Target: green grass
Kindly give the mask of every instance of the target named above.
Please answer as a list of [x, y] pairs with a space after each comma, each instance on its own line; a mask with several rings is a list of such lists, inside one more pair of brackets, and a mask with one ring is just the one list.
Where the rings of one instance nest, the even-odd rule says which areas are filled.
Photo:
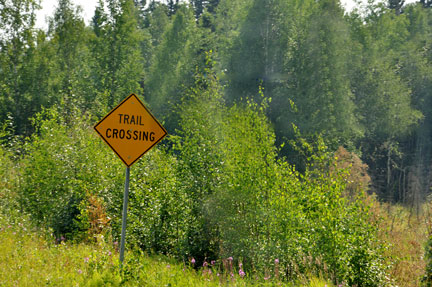
[[[115, 259], [109, 256], [106, 249], [99, 246], [93, 246], [81, 244], [75, 245], [50, 243], [37, 233], [31, 232], [20, 223], [15, 225], [1, 226], [0, 237], [0, 246], [2, 246], [0, 253], [0, 286], [36, 286], [40, 285], [53, 286], [77, 286], [85, 285], [86, 281], [90, 274], [99, 269], [104, 270], [114, 269], [115, 263]], [[100, 265], [98, 262], [104, 262]]]
[[333, 285], [319, 278], [305, 279], [295, 284], [281, 282], [273, 279], [265, 280], [257, 275], [241, 277], [237, 273], [233, 276], [216, 269], [215, 267], [195, 270], [188, 264], [182, 263], [167, 257], [157, 256], [150, 256], [138, 253], [127, 252], [123, 272], [120, 272], [116, 246], [100, 236], [98, 242], [89, 244], [55, 243], [53, 239], [43, 236], [40, 232], [30, 231], [25, 223], [4, 224], [4, 220], [0, 220], [0, 286], [156, 286], [311, 286], [316, 287]]
[[[243, 279], [238, 274], [238, 270], [234, 272], [234, 277], [214, 267], [210, 268], [195, 270], [188, 263], [184, 263], [165, 256], [151, 256], [131, 251], [127, 252], [123, 272], [119, 272], [119, 267], [117, 246], [108, 238], [99, 237], [99, 241], [92, 243], [66, 243], [56, 244], [54, 239], [43, 232], [32, 229], [28, 223], [17, 214], [11, 214], [5, 217], [0, 211], [0, 286], [188, 286], [309, 286], [313, 287], [328, 286], [335, 286], [324, 279], [306, 275], [298, 283], [290, 283], [277, 281], [270, 270], [271, 279], [264, 281], [264, 275], [249, 274]], [[424, 247], [428, 232], [432, 229], [429, 222], [432, 208], [424, 206], [423, 212], [418, 216], [410, 213], [408, 209], [398, 206], [376, 205], [373, 212], [381, 218], [380, 230], [382, 239], [390, 244], [387, 253], [393, 264], [388, 273], [393, 282], [398, 286], [421, 286], [420, 281], [425, 271]]]

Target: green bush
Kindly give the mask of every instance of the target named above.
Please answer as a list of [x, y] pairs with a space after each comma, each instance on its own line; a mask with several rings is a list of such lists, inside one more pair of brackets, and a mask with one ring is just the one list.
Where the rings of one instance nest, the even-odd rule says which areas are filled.
[[176, 159], [162, 150], [156, 148], [142, 157], [131, 169], [130, 194], [130, 201], [128, 216], [128, 230], [132, 244], [138, 246], [143, 250], [178, 256], [182, 254], [182, 246], [185, 239], [187, 228], [191, 219], [189, 203], [188, 198], [184, 191], [178, 188], [178, 181], [176, 171]]
[[422, 280], [422, 286], [431, 287], [432, 285], [432, 236], [429, 231], [429, 236], [425, 249], [425, 256], [427, 264], [426, 266], [425, 275], [423, 279]]
[[[95, 228], [87, 233], [97, 221], [104, 220], [103, 225], [108, 225], [108, 220], [115, 239], [119, 240], [121, 223], [124, 185], [124, 165], [98, 136], [90, 126], [97, 121], [89, 117], [82, 117], [76, 110], [74, 115], [68, 115], [68, 123], [57, 109], [52, 108], [41, 113], [34, 119], [36, 132], [24, 145], [24, 156], [20, 162], [21, 168], [19, 192], [19, 203], [31, 216], [34, 222], [41, 226], [51, 228], [58, 239], [62, 237], [78, 239], [86, 238], [90, 234], [95, 235]], [[177, 165], [175, 157], [155, 147], [131, 168], [128, 221], [128, 238], [127, 242], [144, 250], [179, 255], [186, 238], [187, 225], [189, 224], [190, 212], [189, 202], [184, 193], [184, 189], [177, 188]]]
[[121, 198], [121, 175], [119, 171], [121, 164], [115, 159], [113, 155], [97, 136], [89, 124], [90, 119], [86, 116], [82, 117], [77, 111], [68, 125], [57, 110], [53, 108], [42, 112], [34, 119], [36, 131], [27, 141], [24, 146], [24, 156], [20, 162], [21, 168], [19, 192], [19, 201], [24, 210], [28, 212], [37, 224], [46, 227], [52, 228], [57, 238], [64, 237], [70, 238], [80, 229], [76, 222], [80, 212], [79, 207], [87, 193], [100, 195], [105, 199], [108, 205], [118, 201], [114, 195]]
[[[177, 155], [178, 161], [177, 170], [178, 182], [178, 188], [186, 194], [189, 205], [190, 213], [189, 223], [183, 247], [183, 254], [185, 258], [195, 258], [199, 267], [206, 260], [216, 259], [219, 255], [219, 247], [218, 226], [212, 223], [210, 210], [212, 207], [207, 206], [209, 196], [216, 192], [222, 180], [221, 176], [223, 167], [223, 148], [222, 143], [224, 131], [222, 127], [223, 123], [223, 114], [226, 110], [222, 97], [222, 89], [210, 68], [206, 68], [202, 71], [197, 70], [195, 84], [184, 97], [178, 109], [180, 122], [179, 123], [180, 128], [177, 132], [177, 136], [171, 138], [173, 146], [173, 152]], [[207, 65], [213, 65], [209, 57]]]
[[9, 154], [0, 144], [0, 208], [2, 212], [9, 211], [18, 207], [15, 203], [15, 189], [16, 179], [15, 181], [16, 173], [16, 166], [10, 158]]

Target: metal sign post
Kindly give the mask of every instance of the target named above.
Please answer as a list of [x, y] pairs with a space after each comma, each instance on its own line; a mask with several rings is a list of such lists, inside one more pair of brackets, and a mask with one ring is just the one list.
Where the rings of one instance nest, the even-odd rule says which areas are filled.
[[123, 267], [125, 243], [127, 214], [130, 167], [134, 163], [149, 150], [162, 140], [166, 136], [167, 132], [164, 128], [149, 111], [135, 94], [131, 94], [100, 121], [95, 125], [94, 129], [108, 145], [119, 157], [127, 167], [125, 185], [123, 205], [122, 227], [120, 251], [120, 268]]
[[123, 205], [122, 226], [121, 238], [120, 253], [120, 269], [122, 269], [124, 258], [125, 240], [126, 232], [127, 212], [128, 201], [129, 185], [130, 167], [126, 167], [126, 175], [124, 193]]

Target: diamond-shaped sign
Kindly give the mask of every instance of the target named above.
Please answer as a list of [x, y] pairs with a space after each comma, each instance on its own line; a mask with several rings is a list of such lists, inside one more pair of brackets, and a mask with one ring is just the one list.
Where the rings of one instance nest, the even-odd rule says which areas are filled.
[[132, 94], [125, 99], [98, 123], [96, 124], [94, 128], [102, 138], [120, 158], [125, 164], [129, 167], [139, 159], [143, 155], [160, 141], [167, 133], [165, 129], [147, 109], [135, 94]]

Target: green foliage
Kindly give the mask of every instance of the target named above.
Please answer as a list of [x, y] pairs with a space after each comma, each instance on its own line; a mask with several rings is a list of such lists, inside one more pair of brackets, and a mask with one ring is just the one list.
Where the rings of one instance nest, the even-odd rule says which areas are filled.
[[2, 1], [0, 5], [0, 65], [0, 119], [3, 121], [12, 115], [17, 132], [21, 134], [29, 132], [28, 117], [34, 107], [34, 101], [35, 95], [31, 93], [31, 73], [27, 73], [32, 69], [32, 60], [35, 48], [34, 41], [35, 35], [34, 31], [35, 15], [35, 11], [38, 7], [37, 1], [29, 0], [13, 0], [11, 1]]
[[11, 130], [12, 121], [7, 121], [4, 125], [0, 127], [0, 198], [0, 214], [9, 214], [13, 219], [19, 212], [16, 198], [18, 182], [18, 167], [14, 159], [14, 153], [13, 149], [18, 147], [18, 145], [15, 141], [12, 128]]
[[[172, 138], [173, 148], [178, 155], [178, 170], [179, 188], [185, 192], [192, 217], [188, 228], [184, 254], [196, 258], [201, 263], [207, 258], [214, 258], [218, 256], [218, 248], [217, 231], [214, 226], [210, 224], [208, 211], [205, 207], [205, 203], [208, 196], [215, 192], [220, 184], [223, 160], [222, 138], [224, 132], [221, 127], [225, 109], [222, 98], [222, 89], [210, 68], [206, 68], [202, 71], [197, 70], [195, 85], [184, 98], [179, 108], [180, 128], [178, 136]], [[211, 53], [208, 53], [207, 67], [212, 67]]]
[[[358, 151], [370, 168], [372, 186], [381, 198], [419, 204], [430, 192], [430, 160], [432, 156], [431, 109], [431, 11], [425, 2], [401, 7], [401, 1], [391, 1], [391, 7], [369, 1], [362, 16], [356, 12], [346, 16], [337, 0], [238, 0], [189, 1], [190, 5], [169, 0], [166, 4], [151, 1], [147, 10], [145, 1], [117, 0], [100, 0], [91, 25], [87, 28], [78, 10], [69, 0], [60, 0], [47, 32], [34, 30], [36, 2], [29, 0], [6, 0], [0, 4], [0, 126], [0, 207], [4, 213], [10, 210], [27, 213], [37, 225], [51, 229], [57, 238], [94, 239], [101, 234], [119, 239], [123, 185], [123, 166], [108, 147], [97, 137], [91, 127], [97, 119], [131, 92], [143, 95], [158, 118], [164, 121], [171, 134], [164, 147], [152, 150], [132, 167], [127, 241], [130, 247], [203, 263], [216, 258], [226, 273], [240, 262], [247, 273], [272, 275], [275, 281], [299, 282], [303, 274], [357, 286], [385, 285], [386, 264], [371, 215], [359, 186], [349, 198], [344, 197], [352, 187], [347, 165], [338, 166], [331, 153], [339, 146]], [[70, 281], [92, 286], [128, 284], [121, 276], [142, 278], [148, 285], [184, 283], [176, 270], [171, 278], [146, 276], [139, 265], [153, 264], [134, 258], [133, 267], [121, 275], [96, 263], [86, 281]], [[29, 136], [22, 145], [14, 134]]]
[[[359, 116], [360, 122], [365, 129], [365, 136], [358, 144], [364, 154], [364, 161], [369, 165], [376, 192], [385, 200], [406, 200], [406, 187], [398, 180], [407, 166], [411, 165], [413, 160], [429, 156], [425, 154], [419, 154], [414, 157], [405, 148], [404, 142], [409, 138], [414, 138], [414, 132], [422, 121], [425, 115], [416, 102], [421, 92], [414, 87], [427, 87], [427, 80], [419, 85], [411, 85], [417, 78], [418, 69], [425, 68], [417, 56], [420, 50], [411, 46], [410, 37], [417, 37], [414, 26], [421, 25], [421, 18], [414, 15], [412, 8], [411, 12], [397, 16], [392, 11], [385, 11], [366, 20], [366, 24], [356, 19], [352, 26], [352, 36], [356, 48], [352, 53], [354, 61], [351, 70], [351, 85], [355, 95], [355, 100]], [[422, 136], [418, 143], [424, 142], [426, 138]], [[404, 73], [405, 69], [410, 70], [409, 75]], [[417, 151], [421, 153], [425, 149], [421, 148]]]
[[[342, 197], [346, 184], [346, 177], [342, 171], [332, 172], [332, 160], [321, 138], [316, 148], [304, 141], [303, 148], [315, 150], [308, 163], [305, 174], [301, 174], [282, 160], [278, 160], [274, 133], [265, 115], [267, 103], [264, 98], [262, 105], [251, 101], [228, 108], [221, 104], [216, 78], [207, 73], [201, 79], [186, 105], [188, 117], [181, 122], [183, 140], [176, 142], [183, 177], [187, 175], [187, 189], [194, 199], [195, 218], [202, 218], [200, 232], [193, 238], [203, 238], [192, 243], [209, 244], [208, 235], [217, 236], [210, 243], [216, 241], [217, 255], [222, 258], [233, 257], [247, 269], [265, 272], [276, 258], [282, 272], [278, 275], [292, 281], [305, 272], [312, 272], [318, 275], [325, 271], [334, 282], [344, 282], [361, 286], [380, 286], [385, 283], [385, 264], [379, 242], [375, 239], [376, 225], [369, 220], [369, 210], [360, 199], [349, 201]], [[201, 251], [208, 252], [200, 255], [210, 258], [210, 250], [199, 247]]]
[[[305, 173], [300, 174], [282, 159], [278, 159], [274, 132], [265, 115], [268, 104], [261, 91], [262, 104], [249, 101], [227, 108], [222, 101], [222, 90], [214, 73], [209, 68], [197, 73], [195, 87], [186, 95], [180, 108], [181, 130], [172, 140], [174, 154], [159, 149], [148, 153], [132, 170], [130, 198], [128, 244], [146, 251], [173, 255], [179, 258], [195, 258], [199, 263], [233, 256], [236, 263], [242, 263], [247, 272], [267, 272], [268, 268], [276, 270], [275, 277], [294, 282], [301, 278], [301, 274], [308, 273], [318, 276], [323, 273], [335, 282], [344, 282], [361, 286], [379, 286], [383, 283], [385, 268], [381, 251], [375, 237], [375, 225], [369, 221], [368, 209], [361, 200], [349, 201], [342, 197], [346, 184], [345, 176], [332, 168], [330, 157], [322, 140], [314, 147], [303, 140], [302, 147], [314, 151]], [[93, 194], [102, 199], [115, 239], [119, 236], [123, 179], [120, 162], [89, 127], [87, 118], [78, 113], [70, 115], [68, 124], [56, 109], [48, 109], [35, 118], [36, 132], [24, 145], [24, 158], [20, 161], [21, 171], [18, 198], [20, 205], [38, 225], [51, 228], [57, 238], [78, 238], [79, 232], [86, 232], [90, 223], [102, 218], [90, 217], [87, 194]], [[96, 269], [89, 277], [88, 284], [118, 283], [118, 278], [108, 271]], [[211, 68], [212, 64], [209, 56], [207, 63]]]
[[165, 150], [156, 150], [148, 153], [138, 162], [134, 165], [131, 173], [130, 194], [130, 201], [128, 217], [131, 244], [149, 252], [155, 252], [180, 257], [183, 251], [182, 247], [186, 238], [186, 232], [193, 219], [191, 217], [190, 205], [186, 191], [178, 188], [178, 180], [176, 167], [177, 163], [175, 158], [164, 151]]
[[11, 282], [21, 286], [32, 286], [42, 284], [48, 286], [122, 286], [136, 286], [137, 281], [127, 282], [119, 271], [118, 254], [112, 244], [100, 237], [97, 243], [92, 245], [78, 244], [73, 245], [66, 243], [54, 244], [54, 238], [42, 236], [30, 228], [28, 223], [23, 219], [13, 224], [4, 217], [0, 217], [0, 242], [3, 247], [0, 253], [1, 263], [0, 284], [9, 286]]
[[[291, 270], [285, 276], [296, 279], [299, 273], [328, 271], [330, 277], [336, 282], [345, 282], [350, 285], [367, 286], [381, 286], [384, 282], [385, 272], [384, 263], [378, 243], [375, 239], [375, 225], [368, 222], [369, 212], [361, 200], [350, 202], [341, 196], [345, 189], [345, 178], [343, 174], [331, 174], [328, 156], [324, 152], [325, 146], [318, 146], [318, 150], [304, 175], [300, 175], [291, 167], [275, 159], [276, 154], [264, 146], [266, 142], [271, 147], [271, 133], [265, 137], [259, 136], [267, 133], [269, 129], [262, 123], [248, 125], [254, 129], [248, 131], [250, 138], [242, 143], [242, 147], [252, 145], [244, 151], [253, 151], [259, 154], [243, 158], [247, 154], [238, 149], [231, 155], [230, 159], [240, 158], [233, 166], [237, 172], [227, 177], [235, 181], [229, 184], [235, 189], [231, 191], [225, 187], [230, 194], [224, 196], [225, 201], [221, 205], [224, 214], [221, 218], [221, 234], [230, 234], [223, 242], [232, 248], [224, 249], [245, 261], [250, 262], [257, 270], [263, 270], [272, 260], [279, 259], [281, 269]], [[260, 147], [263, 153], [259, 155]], [[248, 122], [242, 119], [243, 124]]]
[[432, 250], [431, 245], [432, 247], [432, 240], [430, 236], [427, 242], [425, 253], [426, 261], [427, 259], [427, 264], [425, 273], [426, 273], [424, 278], [423, 279], [423, 284], [428, 287], [432, 286], [432, 259], [431, 261], [432, 255]]
[[126, 96], [133, 92], [139, 95], [142, 91], [141, 85], [144, 75], [144, 62], [142, 52], [147, 50], [147, 35], [142, 30], [138, 29], [137, 11], [135, 6], [133, 0], [108, 0], [99, 2], [93, 22], [94, 31], [96, 32], [96, 37], [92, 39], [91, 44], [94, 61], [92, 69], [92, 78], [95, 82], [96, 92], [95, 99], [89, 99], [95, 103], [102, 102], [104, 107], [112, 108]]
[[112, 155], [89, 127], [87, 115], [82, 118], [78, 113], [74, 116], [71, 126], [67, 124], [56, 109], [49, 109], [41, 113], [35, 118], [36, 132], [26, 143], [24, 147], [25, 155], [21, 162], [21, 183], [19, 187], [19, 199], [21, 208], [30, 213], [31, 217], [40, 225], [52, 228], [57, 237], [63, 236], [72, 237], [73, 233], [77, 231], [74, 221], [80, 212], [78, 207], [85, 196], [86, 192], [94, 194], [106, 194], [108, 204], [113, 201], [111, 193], [116, 194], [121, 198], [121, 183], [119, 187], [119, 164]]
[[48, 82], [42, 85], [48, 91], [41, 91], [49, 94], [51, 99], [55, 99], [55, 103], [64, 102], [65, 114], [69, 113], [68, 107], [75, 106], [79, 106], [83, 111], [88, 110], [93, 101], [91, 100], [95, 93], [94, 81], [84, 81], [81, 79], [89, 79], [91, 75], [91, 68], [93, 61], [89, 46], [89, 41], [92, 35], [91, 31], [86, 29], [84, 21], [80, 15], [81, 11], [79, 7], [75, 7], [69, 0], [60, 0], [58, 6], [49, 22], [49, 27], [47, 36], [51, 38], [49, 43], [41, 43], [47, 45], [48, 53], [42, 56], [51, 58], [43, 60], [49, 63], [47, 67], [41, 67], [42, 71], [48, 74], [49, 79], [43, 79]]
[[[158, 118], [165, 120], [168, 131], [174, 131], [177, 123], [175, 108], [180, 101], [182, 93], [193, 84], [191, 76], [195, 68], [198, 64], [199, 57], [196, 56], [200, 51], [201, 45], [200, 32], [197, 28], [195, 22], [192, 9], [184, 5], [180, 5], [171, 22], [166, 28], [160, 40], [160, 44], [155, 49], [149, 70], [149, 75], [146, 80], [145, 85], [145, 97], [150, 106]], [[158, 32], [153, 27], [152, 31]], [[163, 16], [160, 20], [164, 20]]]

